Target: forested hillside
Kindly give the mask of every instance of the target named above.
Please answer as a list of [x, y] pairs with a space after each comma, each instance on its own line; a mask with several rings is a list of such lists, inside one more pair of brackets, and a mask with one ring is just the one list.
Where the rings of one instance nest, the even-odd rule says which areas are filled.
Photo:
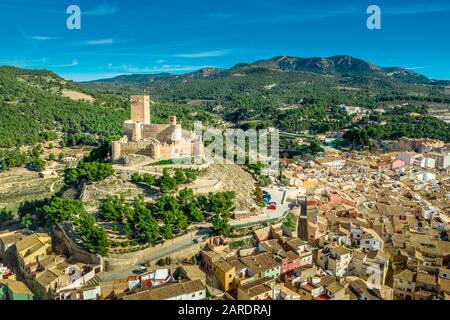
[[[369, 125], [373, 127], [368, 135], [380, 138], [394, 138], [398, 136], [431, 137], [449, 141], [449, 125], [428, 115], [428, 110], [436, 106], [444, 110], [450, 106], [448, 81], [434, 81], [408, 70], [397, 68], [381, 68], [361, 60], [345, 56], [305, 59], [286, 57], [278, 57], [249, 64], [239, 64], [228, 70], [211, 68], [184, 75], [132, 75], [80, 84], [65, 80], [49, 71], [41, 70], [27, 70], [11, 67], [0, 67], [0, 148], [31, 145], [61, 136], [66, 145], [95, 145], [99, 140], [117, 138], [122, 132], [122, 122], [129, 118], [129, 94], [140, 94], [147, 89], [154, 102], [152, 106], [152, 122], [166, 124], [168, 115], [175, 114], [185, 128], [191, 128], [195, 119], [216, 126], [221, 118], [242, 128], [258, 128], [274, 126], [284, 131], [296, 133], [307, 130], [317, 133], [333, 130], [350, 129], [369, 130]], [[366, 118], [357, 123], [338, 106], [342, 104], [362, 107], [369, 110], [384, 109], [390, 112], [378, 115], [376, 121]], [[399, 105], [426, 108], [420, 118], [412, 117], [407, 113], [399, 114], [389, 111]], [[387, 123], [383, 128], [379, 128], [379, 123]], [[363, 130], [353, 134], [365, 134]]]
[[[361, 60], [346, 56], [306, 59], [287, 57], [278, 57], [249, 64], [239, 64], [229, 70], [219, 69], [205, 69], [185, 75], [132, 75], [84, 83], [87, 88], [102, 88], [115, 92], [138, 93], [145, 89], [149, 90], [151, 96], [158, 101], [184, 103], [194, 106], [199, 106], [210, 112], [218, 114], [228, 121], [244, 128], [275, 126], [285, 131], [296, 132], [307, 130], [314, 132], [324, 132], [330, 130], [350, 129], [356, 125], [367, 125], [367, 118], [360, 124], [354, 123], [350, 117], [337, 106], [344, 104], [363, 107], [369, 110], [382, 109], [389, 110], [398, 105], [403, 105], [448, 108], [450, 104], [450, 95], [445, 81], [434, 81], [412, 71], [399, 68], [382, 68]], [[381, 122], [388, 121], [391, 125], [386, 127], [389, 133], [376, 135], [378, 137], [394, 137], [404, 134], [408, 136], [428, 136], [448, 141], [449, 125], [426, 114], [420, 119], [392, 114], [378, 117]], [[412, 129], [408, 130], [408, 125], [413, 125]]]
[[[123, 121], [129, 118], [129, 96], [125, 94], [119, 94], [105, 93], [100, 90], [94, 90], [83, 88], [73, 82], [69, 82], [48, 71], [42, 70], [27, 70], [10, 67], [0, 67], [0, 148], [7, 148], [25, 145], [31, 145], [48, 140], [54, 139], [62, 133], [66, 138], [72, 136], [78, 137], [82, 134], [87, 134], [92, 137], [87, 140], [109, 139], [122, 135]], [[217, 120], [201, 108], [191, 108], [185, 105], [173, 103], [161, 103], [153, 105], [152, 120], [157, 123], [165, 123], [170, 113], [178, 116], [183, 124], [190, 127], [196, 118], [210, 123]], [[80, 100], [80, 101], [64, 96], [66, 92], [74, 94], [82, 94], [93, 98], [91, 102]]]

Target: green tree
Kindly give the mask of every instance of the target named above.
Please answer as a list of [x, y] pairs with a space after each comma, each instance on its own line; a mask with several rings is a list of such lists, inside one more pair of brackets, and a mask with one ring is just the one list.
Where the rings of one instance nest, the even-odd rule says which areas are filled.
[[4, 209], [0, 209], [0, 223], [4, 222], [8, 222], [12, 220], [13, 220], [13, 215], [11, 211]]
[[287, 227], [290, 231], [294, 231], [295, 229], [295, 216], [291, 213], [289, 213], [286, 218], [284, 222], [283, 221], [283, 226]]
[[180, 169], [176, 169], [175, 172], [175, 179], [178, 185], [179, 184], [184, 184], [186, 181], [186, 177], [184, 171]]
[[86, 212], [83, 203], [79, 200], [69, 199], [65, 199], [58, 197], [56, 197], [51, 200], [49, 204], [43, 207], [43, 212], [46, 220], [53, 223], [58, 222], [66, 222], [68, 223], [73, 222], [76, 217]]
[[190, 221], [194, 223], [199, 223], [204, 221], [206, 219], [205, 218], [201, 210], [195, 203], [191, 202], [186, 207], [186, 213], [189, 217]]
[[21, 225], [25, 228], [31, 228], [33, 225], [33, 218], [31, 214], [28, 214], [23, 217], [22, 217], [21, 221]]
[[155, 180], [154, 176], [153, 176], [149, 174], [144, 174], [143, 178], [143, 182], [144, 182], [146, 186], [150, 187], [154, 185], [155, 181]]
[[100, 203], [100, 209], [101, 211], [99, 217], [104, 220], [109, 221], [122, 222], [126, 220], [126, 218], [130, 216], [132, 210], [133, 210], [132, 206], [127, 203], [123, 195], [119, 196], [108, 196], [107, 199]]
[[176, 179], [172, 177], [167, 169], [164, 169], [163, 176], [160, 178], [159, 183], [160, 188], [161, 192], [165, 194], [166, 193], [175, 192], [177, 189], [178, 185]]
[[166, 225], [165, 224], [162, 230], [162, 235], [164, 239], [169, 240], [173, 239], [174, 235], [173, 234], [173, 226], [169, 224]]
[[139, 231], [139, 235], [142, 240], [148, 243], [154, 242], [158, 238], [160, 234], [159, 226], [156, 220], [153, 216], [151, 211], [145, 207], [144, 201], [142, 197], [135, 198], [134, 213], [137, 218], [136, 226]]
[[92, 252], [103, 256], [107, 255], [109, 247], [109, 240], [106, 232], [103, 228], [96, 226], [95, 218], [89, 214], [84, 212], [80, 216], [77, 222], [79, 235], [83, 238], [83, 243], [85, 248]]
[[29, 164], [27, 164], [28, 169], [33, 171], [40, 172], [44, 170], [45, 170], [46, 163], [45, 161], [38, 158], [34, 158]]

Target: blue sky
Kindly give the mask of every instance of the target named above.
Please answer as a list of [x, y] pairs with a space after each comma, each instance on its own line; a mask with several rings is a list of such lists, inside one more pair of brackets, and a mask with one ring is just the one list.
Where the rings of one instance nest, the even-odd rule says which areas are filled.
[[[49, 69], [66, 78], [79, 81], [110, 77], [121, 74], [166, 72], [173, 73], [189, 72], [205, 67], [230, 67], [240, 62], [249, 62], [281, 55], [305, 57], [346, 54], [367, 60], [381, 66], [398, 66], [411, 69], [435, 79], [450, 79], [450, 0], [316, 0], [312, 1], [294, 0], [107, 0], [0, 0], [0, 32], [2, 44], [0, 51], [0, 65], [13, 65], [26, 68]], [[370, 4], [379, 5], [382, 11], [382, 30], [369, 30], [366, 26], [367, 15], [366, 10]], [[81, 8], [81, 30], [68, 30], [66, 26], [66, 8], [74, 3]]]

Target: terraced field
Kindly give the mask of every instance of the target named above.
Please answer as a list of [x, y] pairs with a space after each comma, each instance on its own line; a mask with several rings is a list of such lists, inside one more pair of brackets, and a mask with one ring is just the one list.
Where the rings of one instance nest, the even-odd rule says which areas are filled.
[[9, 171], [0, 173], [0, 207], [16, 211], [20, 203], [26, 200], [37, 199], [43, 199], [49, 197], [59, 190], [62, 186], [62, 181], [59, 177], [43, 179], [36, 173], [23, 168], [16, 168]]

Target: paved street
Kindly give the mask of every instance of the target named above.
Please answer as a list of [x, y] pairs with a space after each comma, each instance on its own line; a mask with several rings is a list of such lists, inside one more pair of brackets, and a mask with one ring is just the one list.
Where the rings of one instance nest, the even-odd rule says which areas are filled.
[[[184, 239], [178, 242], [174, 241], [172, 245], [166, 248], [159, 250], [153, 254], [149, 255], [144, 261], [141, 261], [141, 264], [145, 264], [149, 262], [156, 261], [167, 256], [179, 251], [183, 251], [192, 246], [195, 245], [194, 240], [199, 239], [210, 231], [209, 229], [203, 229], [199, 230], [198, 234], [190, 238]], [[139, 269], [140, 264], [136, 264], [125, 269], [119, 271], [115, 271], [106, 273], [102, 273], [99, 277], [103, 282], [111, 281], [115, 279], [124, 278], [134, 275], [133, 271]]]

